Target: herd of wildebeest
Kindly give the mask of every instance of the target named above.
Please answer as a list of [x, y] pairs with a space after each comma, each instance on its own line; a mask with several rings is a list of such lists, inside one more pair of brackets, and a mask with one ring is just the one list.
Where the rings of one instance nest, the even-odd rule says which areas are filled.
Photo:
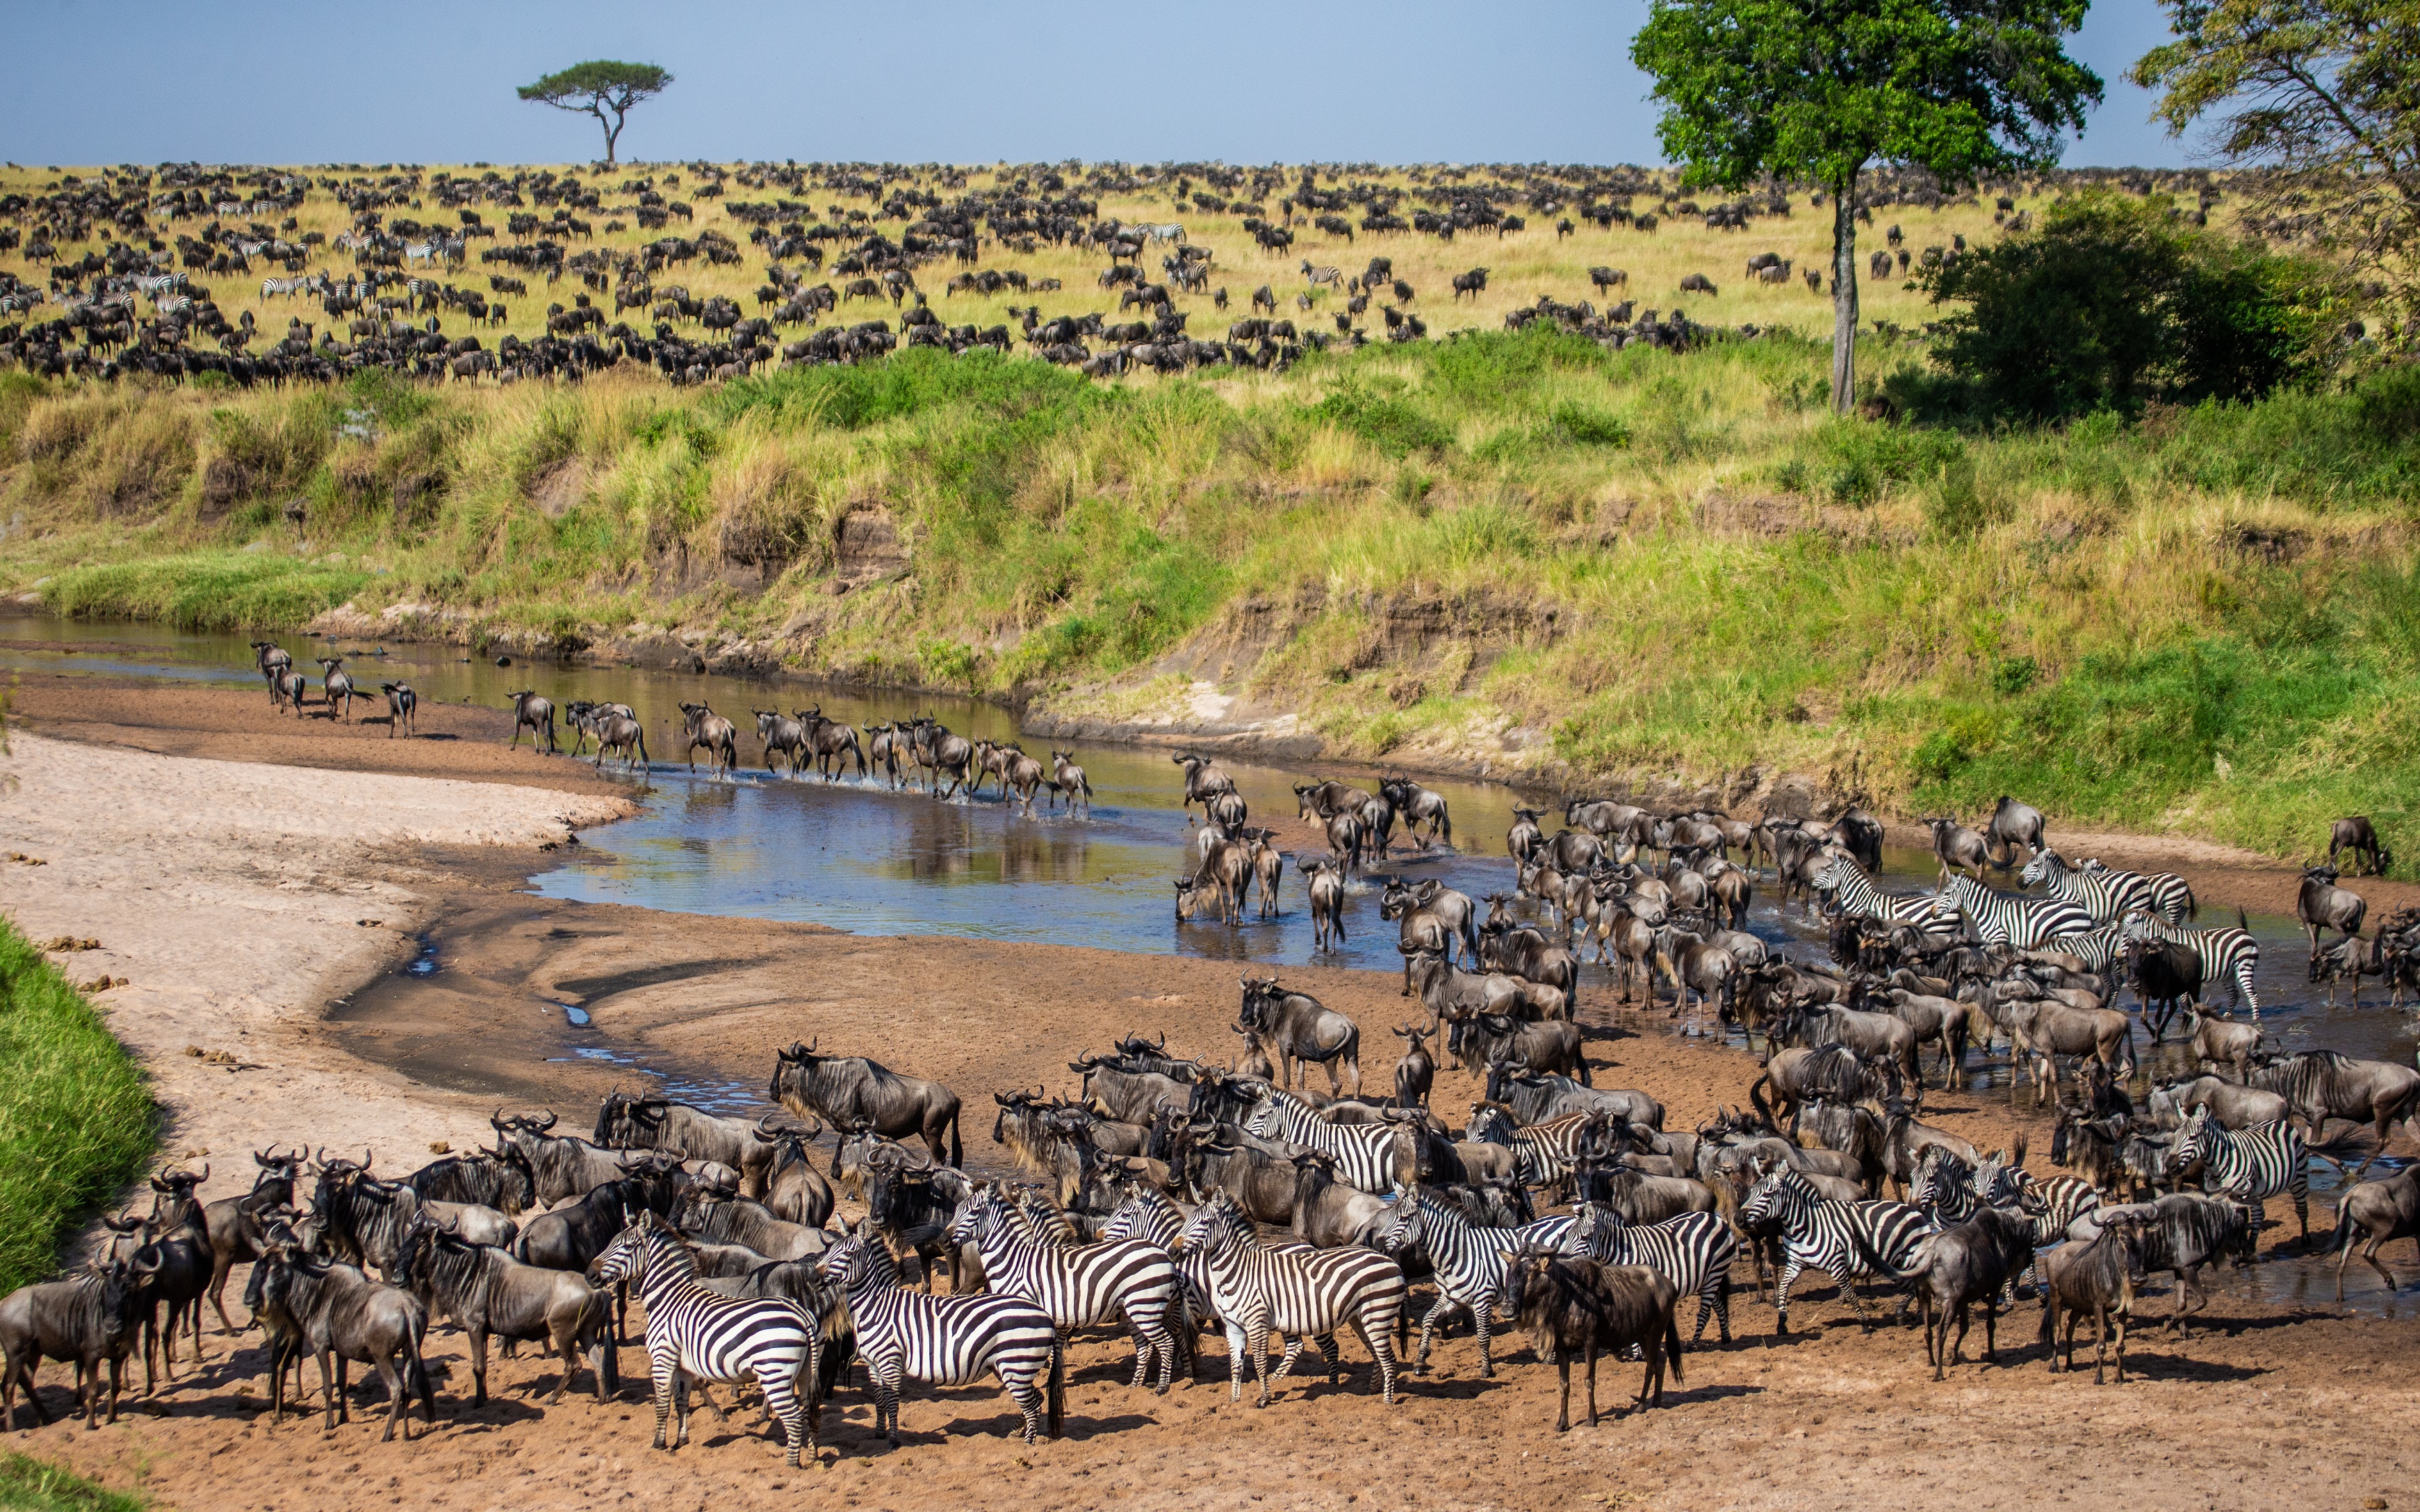
[[[962, 172], [938, 166], [695, 163], [661, 175], [580, 171], [308, 173], [172, 164], [60, 177], [40, 193], [0, 193], [0, 250], [46, 276], [40, 283], [0, 269], [0, 364], [51, 377], [194, 378], [207, 375], [240, 386], [336, 379], [369, 368], [431, 380], [577, 378], [628, 363], [685, 383], [741, 377], [769, 365], [865, 362], [903, 347], [1028, 353], [1097, 377], [1218, 366], [1282, 367], [1311, 349], [1426, 337], [1418, 291], [1381, 253], [1357, 269], [1314, 262], [1295, 241], [1315, 235], [1330, 255], [1372, 238], [1571, 236], [1580, 224], [1648, 234], [1676, 216], [1740, 234], [1822, 193], [1776, 187], [1702, 206], [1649, 170], [1577, 166], [1418, 171], [1393, 183], [1373, 165], [1240, 170], [1214, 164], [1031, 166], [972, 190]], [[953, 297], [1058, 293], [1063, 281], [982, 262], [1031, 255], [1046, 245], [1105, 254], [1098, 285], [1116, 309], [1043, 317], [1038, 304], [1009, 308], [1018, 327], [950, 322]], [[1706, 329], [1624, 298], [1601, 309], [1575, 291], [1508, 312], [1507, 327], [1543, 321], [1615, 347], [1636, 342], [1686, 349]], [[1914, 250], [1896, 223], [1868, 259], [1867, 276], [1884, 280], [1955, 261], [1964, 239]], [[1954, 203], [1927, 175], [1869, 175], [1861, 214]], [[1249, 257], [1299, 265], [1288, 275], [1251, 270], [1231, 302], [1224, 265], [1202, 234], [1214, 225], [1250, 240]], [[692, 295], [689, 270], [761, 262], [753, 316], [729, 294]], [[1768, 250], [1743, 258], [1743, 280], [1823, 292], [1823, 275]], [[1195, 222], [1131, 223], [1100, 214], [1103, 195], [1165, 195]], [[535, 279], [548, 301], [541, 334], [504, 331]], [[333, 237], [297, 217], [313, 195], [349, 217]], [[2024, 225], [2013, 196], [2045, 183], [1993, 184], [1999, 223]], [[202, 278], [242, 280], [246, 307], [225, 313]], [[1452, 300], [1485, 290], [1489, 267], [1450, 275]], [[1628, 285], [1623, 269], [1589, 270], [1596, 299]], [[1711, 275], [1684, 275], [1671, 296], [1719, 293]], [[894, 315], [850, 322], [842, 312], [858, 300]], [[280, 330], [254, 314], [302, 301]], [[812, 193], [863, 198], [869, 208], [811, 204]], [[695, 224], [719, 203], [731, 229]], [[602, 245], [634, 224], [652, 240]], [[1190, 328], [1194, 315], [1228, 322], [1223, 332]], [[2194, 184], [2205, 208], [2219, 193], [2205, 177]], [[731, 186], [765, 198], [724, 198]]]
[[[1098, 1328], [1131, 1338], [1136, 1390], [1198, 1375], [1203, 1333], [1223, 1333], [1233, 1397], [1250, 1367], [1264, 1406], [1311, 1343], [1333, 1386], [1347, 1329], [1374, 1362], [1372, 1389], [1391, 1404], [1404, 1370], [1424, 1375], [1441, 1328], [1466, 1316], [1481, 1377], [1508, 1320], [1562, 1377], [1557, 1429], [1569, 1427], [1572, 1366], [1583, 1366], [1591, 1426], [1600, 1357], [1644, 1361], [1637, 1408], [1654, 1407], [1712, 1319], [1728, 1347], [1736, 1264], [1787, 1335], [1797, 1277], [1821, 1270], [1869, 1331], [1869, 1288], [1919, 1309], [1932, 1378], [1957, 1365], [1977, 1307], [1993, 1362], [2000, 1313], [2034, 1294], [2050, 1369], [2070, 1367], [2080, 1320], [2094, 1324], [2096, 1381], [2125, 1378], [2127, 1328], [2150, 1274], [2174, 1277], [2164, 1326], [2185, 1339], [2208, 1264], [2254, 1262], [2269, 1200], [2289, 1197], [2308, 1252], [2311, 1159], [2348, 1170], [2333, 1235], [2338, 1300], [2353, 1248], [2394, 1288], [2380, 1247], [2420, 1233], [2420, 1165], [2364, 1180], [2395, 1129], [2420, 1134], [2420, 1070], [2319, 1050], [2280, 1055], [2262, 1033], [2247, 929], [2189, 927], [2199, 907], [2184, 879], [2063, 856], [2040, 811], [2005, 797], [1980, 827], [1932, 819], [1938, 890], [1881, 891], [1882, 825], [1854, 807], [1826, 819], [1659, 811], [1608, 799], [1515, 809], [1507, 889], [1476, 900], [1439, 884], [1374, 876], [1404, 963], [1392, 1087], [1362, 1088], [1360, 1025], [1278, 975], [1244, 977], [1231, 1055], [1184, 1055], [1140, 1032], [1068, 1062], [1080, 1086], [993, 1091], [1001, 1175], [967, 1174], [958, 1096], [943, 1085], [804, 1042], [777, 1054], [761, 1118], [731, 1117], [651, 1092], [609, 1094], [584, 1138], [558, 1132], [553, 1112], [493, 1116], [494, 1144], [391, 1176], [325, 1149], [258, 1150], [251, 1191], [204, 1201], [209, 1167], [156, 1175], [150, 1212], [116, 1215], [82, 1270], [0, 1301], [0, 1410], [9, 1426], [41, 1360], [73, 1362], [80, 1411], [115, 1420], [124, 1368], [140, 1349], [147, 1395], [184, 1344], [203, 1359], [203, 1304], [233, 1333], [223, 1294], [239, 1264], [275, 1421], [312, 1356], [328, 1430], [347, 1415], [349, 1363], [375, 1368], [388, 1395], [386, 1435], [439, 1410], [424, 1350], [432, 1319], [467, 1336], [471, 1409], [486, 1403], [489, 1341], [534, 1344], [554, 1361], [550, 1403], [585, 1368], [600, 1402], [614, 1396], [630, 1291], [640, 1296], [660, 1448], [679, 1446], [693, 1388], [753, 1386], [793, 1464], [818, 1453], [822, 1406], [862, 1371], [878, 1431], [896, 1441], [903, 1387], [999, 1380], [1034, 1437], [1061, 1431], [1071, 1335]], [[966, 740], [928, 718], [852, 728], [813, 712], [756, 715], [766, 764], [972, 794], [989, 777], [1024, 811], [1046, 788], [1089, 816], [1090, 783], [1066, 751], [1047, 769], [1012, 745]], [[1648, 1091], [1597, 1086], [1578, 996], [1590, 946], [1622, 998], [1744, 1028], [1761, 1067], [1736, 1106], [1683, 1130]], [[1319, 941], [1342, 928], [1345, 889], [1401, 842], [1427, 855], [1455, 843], [1446, 799], [1404, 777], [1366, 789], [1336, 779], [1297, 783], [1298, 815], [1328, 846], [1302, 866]], [[1283, 859], [1216, 759], [1180, 750], [1183, 804], [1202, 810], [1175, 891], [1186, 928], [1278, 913]], [[2313, 980], [2383, 975], [2399, 996], [2420, 968], [2420, 910], [2398, 910], [2364, 941], [2366, 910], [2335, 863], [2381, 873], [2393, 860], [2367, 819], [2342, 820], [2300, 893]], [[2053, 1121], [2047, 1174], [1924, 1120], [1929, 1088], [1964, 1088], [1971, 1057], [2001, 1044]], [[1827, 949], [1801, 960], [1744, 927], [1759, 887], [1824, 925]], [[646, 759], [628, 707], [572, 703], [578, 736]], [[685, 734], [720, 773], [737, 764], [737, 729], [700, 705], [685, 706]], [[2149, 1079], [2134, 1031], [2160, 1046], [2180, 1014], [2182, 1075]], [[1431, 1098], [1442, 1065], [1468, 1073], [1481, 1094], [1452, 1119]], [[552, 707], [523, 692], [514, 728], [556, 749]], [[285, 653], [260, 645], [273, 698], [300, 700]], [[2041, 892], [2003, 891], [1983, 879], [2012, 871]], [[1677, 1309], [1699, 1299], [1686, 1345]]]

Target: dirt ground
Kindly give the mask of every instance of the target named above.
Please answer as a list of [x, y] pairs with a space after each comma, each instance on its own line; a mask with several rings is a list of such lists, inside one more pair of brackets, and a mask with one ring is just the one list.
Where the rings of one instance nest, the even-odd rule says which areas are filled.
[[[1948, 1492], [1986, 1506], [2055, 1501], [2158, 1509], [2271, 1504], [2354, 1508], [2412, 1501], [2420, 1406], [2409, 1371], [2420, 1321], [2303, 1311], [2252, 1301], [2226, 1276], [2189, 1341], [2141, 1336], [2124, 1387], [2047, 1373], [2030, 1303], [2006, 1322], [2000, 1367], [1967, 1363], [1935, 1387], [1913, 1328], [1862, 1333], [1830, 1286], [1808, 1278], [1785, 1342], [1742, 1273], [1731, 1313], [1740, 1343], [1690, 1353], [1662, 1409], [1553, 1434], [1554, 1374], [1509, 1339], [1495, 1381], [1479, 1381], [1466, 1331], [1441, 1344], [1434, 1371], [1386, 1410], [1354, 1345], [1344, 1385], [1297, 1384], [1264, 1412], [1207, 1382], [1157, 1397], [1125, 1386], [1125, 1346], [1088, 1338], [1075, 1351], [1066, 1440], [1028, 1447], [1005, 1436], [1015, 1413], [996, 1387], [910, 1394], [901, 1447], [870, 1441], [864, 1393], [845, 1388], [826, 1422], [827, 1469], [788, 1472], [770, 1444], [702, 1415], [694, 1449], [654, 1455], [642, 1384], [603, 1407], [583, 1396], [543, 1406], [555, 1374], [528, 1358], [498, 1365], [490, 1407], [471, 1412], [460, 1335], [433, 1332], [442, 1426], [411, 1445], [378, 1443], [379, 1410], [358, 1394], [353, 1423], [323, 1438], [316, 1416], [270, 1428], [256, 1337], [207, 1336], [209, 1363], [97, 1433], [72, 1422], [9, 1435], [10, 1443], [181, 1507], [722, 1505], [768, 1490], [818, 1505], [1807, 1507], [1900, 1505]], [[520, 787], [496, 742], [425, 742], [410, 757], [321, 728], [313, 775], [219, 759], [278, 750], [216, 691], [142, 688], [120, 727], [82, 682], [80, 728], [23, 699], [41, 729], [88, 742], [22, 739], [10, 763], [21, 790], [0, 804], [0, 841], [52, 863], [0, 868], [0, 902], [34, 933], [96, 933], [111, 949], [68, 959], [78, 980], [115, 967], [132, 980], [101, 999], [161, 1078], [182, 1149], [229, 1156], [271, 1139], [372, 1147], [383, 1170], [418, 1165], [432, 1140], [475, 1137], [493, 1104], [551, 1105], [581, 1125], [603, 1087], [657, 1071], [683, 1085], [761, 1087], [776, 1047], [800, 1038], [870, 1054], [959, 1091], [969, 1164], [993, 1164], [990, 1090], [1076, 1083], [1066, 1061], [1127, 1031], [1168, 1032], [1170, 1047], [1229, 1059], [1237, 974], [1222, 964], [974, 940], [859, 937], [801, 926], [551, 902], [515, 889], [540, 845], [603, 816], [609, 798]], [[1644, 1088], [1680, 1128], [1745, 1096], [1752, 1060], [1600, 1004], [1587, 1024], [1598, 1085]], [[1366, 1082], [1386, 1084], [1408, 1006], [1384, 973], [1288, 972], [1364, 1027]], [[1927, 1118], [1993, 1146], [2021, 1126], [1997, 1098], [1935, 1092]], [[1638, 1384], [1635, 1367], [1605, 1365], [1600, 1404], [1619, 1407]], [[1435, 1103], [1458, 1117], [1476, 1092], [1468, 1077], [1442, 1075]], [[180, 1054], [183, 1042], [236, 1045], [235, 1070]], [[436, 949], [428, 976], [396, 973], [425, 936]], [[241, 1172], [214, 1165], [211, 1195], [240, 1189]], [[63, 1369], [50, 1365], [44, 1400], [64, 1404]], [[382, 776], [386, 760], [432, 763], [411, 776]], [[2414, 1250], [2398, 1242], [2391, 1261], [2409, 1283]], [[2029, 1123], [2040, 1170], [2048, 1125]]]

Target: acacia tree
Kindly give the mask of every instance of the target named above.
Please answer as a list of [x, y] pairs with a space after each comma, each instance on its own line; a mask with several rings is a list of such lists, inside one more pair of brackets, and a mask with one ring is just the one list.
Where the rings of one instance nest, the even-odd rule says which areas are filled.
[[2165, 91], [2154, 114], [2178, 136], [2208, 115], [2222, 128], [2214, 146], [2231, 163], [2270, 169], [2253, 180], [2253, 201], [2260, 210], [2309, 228], [2319, 242], [2393, 278], [2408, 303], [2413, 297], [2415, 251], [2420, 251], [2420, 5], [2412, 0], [2164, 0], [2177, 40], [2149, 52], [2131, 72], [2133, 82]]
[[674, 77], [659, 66], [593, 59], [544, 77], [518, 89], [520, 99], [543, 102], [566, 111], [596, 116], [604, 130], [608, 165], [614, 163], [616, 145], [628, 109], [666, 89]]
[[1858, 178], [1870, 165], [1920, 165], [1948, 185], [2056, 162], [2065, 131], [2083, 127], [2085, 107], [2102, 99], [2100, 78], [2065, 54], [2060, 39], [2079, 27], [2089, 0], [1657, 0], [1632, 45], [1633, 62], [1654, 78], [1662, 148], [1684, 168], [1684, 182], [1737, 190], [1765, 176], [1823, 185], [1834, 210], [1834, 409], [1844, 411], [1854, 403], [1854, 338], [1858, 321], [1854, 218]]

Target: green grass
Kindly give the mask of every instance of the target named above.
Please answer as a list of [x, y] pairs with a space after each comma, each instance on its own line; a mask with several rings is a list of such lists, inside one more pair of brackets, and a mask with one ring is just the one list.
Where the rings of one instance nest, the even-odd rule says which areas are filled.
[[156, 1118], [146, 1078], [92, 1006], [12, 924], [0, 926], [0, 1293], [54, 1273], [61, 1241], [91, 1210], [113, 1199], [142, 1172], [156, 1144]]
[[19, 1453], [0, 1454], [0, 1512], [142, 1512], [152, 1504], [141, 1495], [117, 1492], [55, 1466]]
[[313, 564], [267, 554], [205, 552], [76, 567], [54, 576], [41, 590], [46, 608], [64, 615], [160, 620], [184, 629], [220, 631], [252, 628], [290, 629], [355, 594], [371, 577], [360, 570]]

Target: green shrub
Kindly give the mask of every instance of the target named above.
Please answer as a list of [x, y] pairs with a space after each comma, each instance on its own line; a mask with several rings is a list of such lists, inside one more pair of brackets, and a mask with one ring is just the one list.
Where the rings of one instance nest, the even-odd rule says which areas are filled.
[[1388, 394], [1371, 387], [1352, 386], [1336, 390], [1310, 409], [1312, 415], [1367, 440], [1389, 457], [1399, 459], [1414, 452], [1442, 452], [1452, 444], [1453, 432], [1407, 398]]
[[57, 574], [42, 590], [45, 608], [63, 615], [155, 620], [193, 630], [291, 629], [355, 594], [370, 579], [366, 572], [308, 563], [265, 553], [210, 552], [71, 568]]
[[1945, 322], [1935, 354], [1951, 382], [1909, 378], [1893, 386], [1894, 394], [1923, 411], [1961, 411], [1989, 418], [2057, 419], [2107, 409], [2132, 413], [2149, 401], [2249, 400], [2312, 374], [2320, 363], [2319, 334], [2331, 304], [2325, 274], [2300, 260], [2264, 253], [2186, 224], [2166, 202], [2096, 192], [2051, 208], [2037, 230], [2009, 237], [1925, 276], [1935, 302], [1963, 306]]

